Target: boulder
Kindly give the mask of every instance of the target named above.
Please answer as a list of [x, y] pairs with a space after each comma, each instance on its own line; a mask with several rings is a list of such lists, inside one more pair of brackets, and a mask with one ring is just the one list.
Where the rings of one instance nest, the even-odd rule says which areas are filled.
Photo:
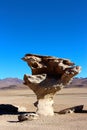
[[38, 118], [38, 115], [33, 113], [28, 113], [26, 114], [22, 114], [18, 115], [18, 121], [20, 122], [28, 120], [30, 121], [34, 120]]
[[75, 106], [73, 107], [67, 108], [58, 112], [60, 114], [75, 113], [82, 113], [84, 105], [77, 105], [79, 106]]

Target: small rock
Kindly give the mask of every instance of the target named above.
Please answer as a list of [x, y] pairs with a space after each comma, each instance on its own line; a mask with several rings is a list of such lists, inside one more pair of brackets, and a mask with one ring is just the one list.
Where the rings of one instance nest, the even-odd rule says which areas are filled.
[[77, 105], [79, 106], [75, 106], [73, 107], [67, 108], [58, 112], [60, 114], [75, 113], [81, 113], [84, 105]]
[[30, 121], [38, 118], [38, 115], [33, 113], [28, 113], [30, 114], [21, 114], [18, 116], [18, 120], [21, 122], [22, 121], [29, 120]]

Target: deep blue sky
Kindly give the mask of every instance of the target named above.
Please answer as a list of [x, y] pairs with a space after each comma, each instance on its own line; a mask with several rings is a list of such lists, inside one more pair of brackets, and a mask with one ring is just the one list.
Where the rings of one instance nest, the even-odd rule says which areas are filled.
[[21, 60], [21, 59], [26, 53], [30, 53], [55, 56], [63, 58], [67, 58], [74, 62], [78, 65], [82, 66], [82, 70], [80, 74], [76, 75], [79, 77], [87, 77], [87, 0], [0, 0], [0, 79], [8, 77], [17, 77], [22, 79], [25, 73], [29, 74], [31, 73], [26, 63]]

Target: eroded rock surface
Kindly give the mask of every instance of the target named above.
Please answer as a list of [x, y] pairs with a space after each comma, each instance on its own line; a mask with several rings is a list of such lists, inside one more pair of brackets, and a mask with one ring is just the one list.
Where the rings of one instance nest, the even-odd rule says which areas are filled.
[[70, 60], [62, 58], [58, 58], [50, 56], [45, 56], [30, 54], [26, 54], [24, 58], [22, 58], [23, 60], [27, 62], [32, 71], [32, 75], [24, 75], [24, 84], [27, 85], [33, 90], [37, 97], [37, 113], [41, 115], [54, 115], [53, 106], [53, 97], [57, 91], [61, 90], [64, 86], [70, 83], [71, 80], [72, 82], [72, 78], [80, 72], [81, 68], [80, 66], [75, 66], [75, 64], [70, 61]]

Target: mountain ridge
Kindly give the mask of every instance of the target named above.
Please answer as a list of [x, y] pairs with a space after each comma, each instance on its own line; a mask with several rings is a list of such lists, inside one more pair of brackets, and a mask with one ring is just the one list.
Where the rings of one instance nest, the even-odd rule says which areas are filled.
[[[7, 78], [1, 79], [0, 80], [0, 89], [13, 89], [26, 88], [24, 84], [23, 85], [23, 80], [18, 78], [13, 78], [9, 77], [11, 78], [8, 77]], [[79, 88], [83, 87], [87, 87], [87, 78], [74, 78], [70, 84], [65, 87], [66, 88], [70, 88], [81, 87]]]
[[23, 80], [18, 78], [10, 78], [12, 77], [8, 78], [0, 79], [0, 89], [14, 89], [25, 88], [25, 85], [23, 84]]

